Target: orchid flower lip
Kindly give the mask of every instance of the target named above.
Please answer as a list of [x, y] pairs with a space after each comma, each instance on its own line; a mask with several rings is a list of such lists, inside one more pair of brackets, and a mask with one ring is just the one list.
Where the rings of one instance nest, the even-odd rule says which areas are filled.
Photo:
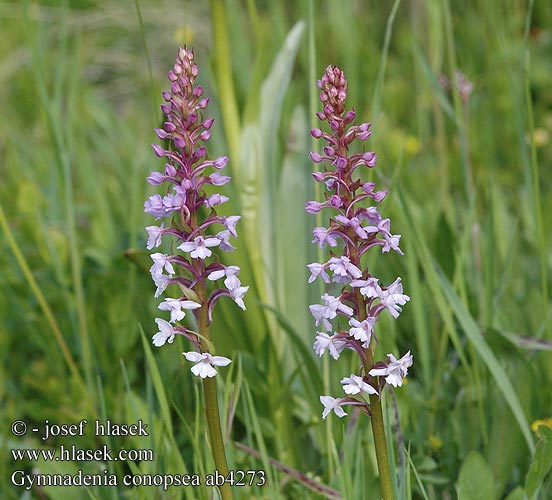
[[194, 351], [182, 353], [188, 361], [195, 363], [191, 370], [193, 374], [201, 378], [207, 378], [214, 377], [217, 373], [215, 366], [226, 366], [231, 363], [231, 359], [221, 356], [214, 356], [207, 352], [201, 353]]
[[324, 405], [324, 410], [322, 416], [324, 420], [332, 410], [340, 419], [348, 414], [341, 408], [341, 403], [339, 399], [334, 398], [330, 396], [320, 396], [320, 402]]

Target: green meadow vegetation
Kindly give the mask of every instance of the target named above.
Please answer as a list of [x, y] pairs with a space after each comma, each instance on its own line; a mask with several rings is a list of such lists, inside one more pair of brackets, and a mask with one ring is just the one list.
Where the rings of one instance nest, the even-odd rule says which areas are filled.
[[[235, 252], [227, 255], [228, 264], [240, 265], [242, 283], [249, 286], [245, 313], [230, 300], [220, 302], [212, 329], [218, 353], [233, 359], [217, 376], [230, 470], [265, 470], [266, 485], [234, 488], [236, 499], [381, 499], [370, 422], [348, 410], [349, 417], [321, 419], [320, 394], [342, 394], [339, 379], [355, 369], [355, 358], [318, 358], [311, 347], [317, 331], [307, 306], [318, 302], [323, 289], [307, 282], [307, 264], [317, 260], [317, 247], [311, 243], [316, 217], [305, 213], [304, 203], [316, 196], [309, 151], [320, 147], [309, 134], [320, 106], [316, 84], [328, 64], [341, 66], [348, 80], [348, 103], [361, 121], [372, 121], [372, 136], [365, 145], [379, 155], [371, 180], [390, 192], [380, 210], [391, 218], [406, 256], [369, 254], [369, 267], [388, 284], [400, 275], [410, 300], [397, 322], [388, 315], [377, 324], [378, 354], [413, 352], [414, 362], [404, 387], [385, 393], [384, 407], [396, 499], [527, 500], [552, 498], [552, 188], [552, 3], [542, 0], [297, 0], [164, 0], [157, 2], [100, 0], [42, 1], [1, 1], [0, 7], [0, 499], [218, 499], [212, 487], [123, 486], [123, 475], [209, 474], [214, 470], [205, 432], [201, 384], [180, 352], [188, 349], [180, 339], [159, 348], [150, 343], [158, 313], [144, 227], [154, 222], [143, 210], [144, 199], [155, 192], [145, 177], [164, 165], [150, 147], [162, 118], [159, 106], [179, 44], [193, 47], [214, 125], [208, 154], [230, 156], [227, 213], [241, 215]], [[152, 449], [155, 460], [87, 461], [15, 461], [11, 449], [58, 449], [61, 445], [86, 449]], [[15, 486], [13, 472], [74, 475], [78, 472], [117, 476], [118, 487]], [[44, 442], [37, 432], [15, 437], [10, 426], [19, 419], [34, 428], [49, 423], [76, 424], [89, 420], [86, 435], [53, 437]], [[120, 424], [147, 423], [149, 436], [94, 436], [92, 422], [109, 420]]]

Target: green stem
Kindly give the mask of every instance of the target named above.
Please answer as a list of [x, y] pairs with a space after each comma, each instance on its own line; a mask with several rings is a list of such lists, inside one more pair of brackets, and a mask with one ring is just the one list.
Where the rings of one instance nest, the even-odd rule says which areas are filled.
[[[204, 396], [205, 404], [205, 411], [212, 454], [216, 470], [225, 477], [229, 474], [221, 426], [217, 392], [216, 377], [208, 378], [203, 379]], [[208, 352], [211, 344], [208, 315], [208, 311], [205, 287], [198, 283], [196, 288], [196, 292], [203, 306], [198, 311], [198, 325], [201, 341], [201, 353]], [[223, 500], [233, 500], [233, 495], [231, 485], [225, 482], [220, 488], [221, 495]]]
[[[393, 484], [391, 478], [387, 446], [381, 400], [381, 395], [374, 394], [369, 396], [371, 421], [376, 454], [377, 465], [379, 474], [382, 496], [383, 500], [394, 500]], [[365, 357], [363, 361], [364, 374], [368, 374], [374, 365], [374, 354], [376, 345], [375, 336], [372, 336], [370, 344], [368, 348], [364, 349]], [[367, 315], [366, 304], [360, 290], [357, 286], [354, 291], [358, 314], [358, 320], [362, 322], [367, 319]], [[352, 262], [359, 262], [358, 250], [354, 244], [350, 248], [350, 258]], [[351, 227], [349, 229], [349, 237], [354, 241], [355, 236]], [[351, 178], [346, 178], [345, 183], [350, 185], [352, 182]], [[347, 206], [351, 206], [352, 198], [347, 201]], [[353, 194], [348, 194], [351, 198]]]
[[[375, 446], [377, 465], [379, 474], [382, 496], [383, 500], [394, 500], [394, 495], [389, 462], [383, 415], [381, 399], [381, 395], [372, 394], [369, 396], [372, 430]], [[367, 375], [374, 364], [375, 338], [373, 337], [369, 347], [364, 351], [366, 356], [363, 361], [364, 371]], [[364, 321], [367, 317], [365, 304], [359, 288], [355, 288], [355, 296], [359, 309], [359, 320]]]
[[[216, 469], [225, 477], [229, 474], [220, 422], [216, 383], [216, 377], [203, 379], [206, 418], [208, 427], [212, 453]], [[230, 484], [224, 483], [220, 488], [223, 500], [231, 500], [233, 497]]]
[[383, 500], [393, 500], [394, 498], [388, 455], [385, 432], [383, 417], [382, 406], [380, 396], [375, 394], [369, 396], [373, 436], [375, 445], [377, 463]]

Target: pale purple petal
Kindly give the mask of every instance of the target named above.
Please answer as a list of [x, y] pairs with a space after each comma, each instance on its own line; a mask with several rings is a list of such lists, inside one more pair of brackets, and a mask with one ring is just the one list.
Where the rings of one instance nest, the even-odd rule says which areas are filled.
[[322, 416], [323, 419], [325, 419], [329, 413], [333, 410], [336, 415], [340, 418], [347, 415], [347, 414], [340, 405], [339, 400], [330, 396], [320, 396], [320, 401], [324, 406], [324, 410]]
[[148, 239], [146, 249], [150, 250], [161, 245], [162, 239], [162, 234], [164, 226], [163, 222], [160, 227], [156, 226], [148, 226], [145, 228], [148, 234]]
[[336, 361], [345, 347], [343, 340], [334, 338], [334, 337], [322, 332], [317, 332], [317, 335], [313, 347], [317, 355], [321, 357], [324, 353], [327, 350]]
[[349, 330], [349, 334], [357, 340], [363, 342], [363, 347], [367, 348], [369, 346], [371, 338], [375, 324], [376, 319], [372, 317], [369, 317], [361, 322], [353, 318], [349, 319], [349, 324], [352, 328]]
[[310, 270], [311, 274], [309, 278], [308, 283], [312, 283], [318, 276], [326, 283], [330, 283], [330, 279], [329, 275], [325, 272], [324, 268], [325, 266], [321, 264], [317, 263], [313, 263], [306, 266]]
[[159, 327], [159, 331], [152, 338], [153, 344], [158, 347], [164, 345], [166, 342], [171, 343], [173, 342], [175, 335], [173, 328], [168, 322], [160, 318], [156, 318], [155, 321]]
[[205, 247], [212, 247], [220, 245], [220, 241], [218, 238], [214, 237], [209, 237], [204, 240]]
[[159, 185], [163, 183], [165, 178], [165, 176], [159, 172], [154, 171], [150, 173], [150, 174], [147, 178], [148, 183], [152, 184], [153, 185]]
[[231, 177], [227, 176], [223, 176], [215, 172], [209, 175], [209, 177], [210, 183], [217, 186], [221, 186], [227, 183], [231, 180]]
[[241, 218], [241, 216], [231, 216], [227, 217], [222, 217], [222, 222], [226, 230], [228, 230], [233, 237], [237, 239], [237, 233], [235, 227], [237, 223]]
[[204, 359], [203, 355], [202, 354], [195, 351], [194, 351], [182, 353], [186, 358], [189, 361], [197, 363]]
[[216, 236], [217, 241], [218, 240], [220, 247], [221, 251], [229, 252], [235, 250], [234, 246], [230, 244], [229, 239], [231, 235], [231, 234], [230, 230], [220, 231]]
[[395, 387], [402, 386], [403, 382], [403, 378], [407, 376], [409, 367], [412, 366], [413, 358], [409, 350], [403, 357], [398, 360], [391, 354], [386, 355], [390, 361], [386, 368], [379, 368], [370, 370], [369, 374], [373, 376], [385, 376], [387, 383]]
[[245, 286], [247, 287], [238, 287], [234, 289], [229, 290], [230, 294], [231, 297], [242, 310], [246, 310], [246, 307], [244, 303], [243, 298], [245, 294], [249, 288], [249, 286]]
[[373, 376], [386, 376], [388, 373], [388, 369], [386, 368], [374, 368], [369, 371], [369, 374]]
[[228, 358], [221, 356], [211, 356], [211, 364], [215, 366], [225, 366], [229, 365], [232, 361]]
[[323, 248], [324, 244], [328, 244], [331, 248], [337, 246], [337, 240], [335, 236], [331, 234], [329, 229], [322, 227], [315, 227], [313, 231], [314, 238], [311, 243], [318, 243], [321, 249]]
[[305, 204], [305, 209], [308, 213], [313, 214], [319, 213], [322, 208], [322, 205], [318, 202], [314, 201], [307, 201]]
[[154, 282], [157, 287], [157, 289], [154, 295], [155, 298], [159, 297], [165, 290], [171, 282], [171, 278], [168, 276], [161, 274], [153, 276], [153, 278]]
[[202, 361], [191, 367], [192, 373], [197, 376], [203, 378], [212, 377], [216, 376], [217, 372], [210, 363], [206, 361]]
[[189, 253], [196, 249], [196, 245], [194, 242], [188, 241], [189, 242], [184, 242], [177, 247], [179, 249], [183, 251], [184, 252]]
[[217, 270], [210, 273], [207, 277], [209, 280], [214, 281], [219, 279], [225, 276], [226, 274], [226, 269], [220, 269], [222, 270]]
[[190, 370], [197, 376], [203, 378], [216, 376], [217, 372], [213, 366], [226, 366], [231, 363], [230, 359], [220, 356], [213, 356], [208, 353], [198, 353], [193, 351], [191, 352], [182, 352], [186, 359], [195, 363], [197, 363]]
[[229, 199], [228, 197], [220, 194], [214, 194], [210, 196], [204, 202], [207, 207], [211, 208], [218, 205], [222, 204], [228, 201]]
[[172, 323], [180, 321], [185, 317], [185, 312], [181, 309], [188, 310], [198, 309], [202, 305], [194, 301], [188, 300], [183, 300], [167, 298], [157, 307], [162, 310], [170, 311], [171, 316], [170, 321]]
[[364, 392], [367, 394], [378, 394], [376, 390], [369, 384], [364, 381], [362, 377], [353, 374], [349, 377], [346, 377], [341, 380], [341, 383], [346, 394], [359, 394], [360, 392]]
[[150, 270], [151, 274], [154, 276], [162, 274], [164, 268], [170, 275], [174, 275], [175, 271], [169, 259], [171, 258], [168, 255], [160, 253], [155, 253], [150, 256], [154, 262]]
[[144, 204], [144, 211], [152, 215], [158, 219], [166, 216], [166, 212], [165, 207], [163, 203], [163, 199], [158, 193], [149, 197]]
[[410, 300], [410, 297], [402, 293], [403, 289], [400, 276], [384, 291], [382, 292], [381, 299], [382, 304], [385, 306], [392, 316], [396, 319], [402, 311], [402, 307]]

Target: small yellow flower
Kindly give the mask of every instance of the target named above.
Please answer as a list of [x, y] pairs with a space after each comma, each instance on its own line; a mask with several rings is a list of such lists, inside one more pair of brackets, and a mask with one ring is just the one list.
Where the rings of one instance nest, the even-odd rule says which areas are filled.
[[429, 435], [429, 445], [431, 449], [431, 450], [436, 452], [440, 450], [440, 449], [443, 445], [443, 443], [442, 439], [437, 436], [433, 435]]
[[539, 426], [545, 426], [552, 429], [552, 417], [547, 417], [549, 418], [539, 419], [534, 421], [531, 425], [531, 429], [534, 433], [538, 435], [538, 430]]
[[405, 143], [405, 151], [409, 154], [414, 156], [415, 155], [419, 153], [421, 149], [421, 144], [418, 138], [417, 138], [413, 136], [408, 136]]
[[550, 142], [550, 135], [549, 131], [543, 128], [536, 128], [534, 131], [533, 135], [533, 139], [536, 146], [537, 147], [542, 147], [546, 145]]
[[526, 134], [526, 142], [529, 144], [534, 143], [535, 147], [540, 148], [546, 146], [550, 141], [550, 133], [547, 129], [543, 128], [535, 128], [532, 135]]

